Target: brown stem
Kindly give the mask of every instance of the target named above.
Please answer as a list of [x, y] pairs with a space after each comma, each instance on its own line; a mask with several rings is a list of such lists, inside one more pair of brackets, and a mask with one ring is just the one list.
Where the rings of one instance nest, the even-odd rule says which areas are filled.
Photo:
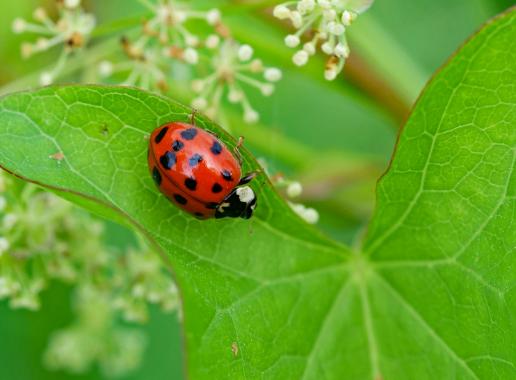
[[392, 115], [400, 127], [405, 122], [410, 112], [410, 107], [393, 88], [374, 71], [366, 61], [361, 58], [358, 54], [353, 52], [347, 60], [344, 70], [344, 76], [347, 81], [355, 86], [365, 93]]

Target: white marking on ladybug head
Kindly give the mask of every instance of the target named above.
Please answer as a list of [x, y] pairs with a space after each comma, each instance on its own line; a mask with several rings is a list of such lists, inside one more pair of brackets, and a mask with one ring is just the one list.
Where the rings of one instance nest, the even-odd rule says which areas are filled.
[[249, 187], [248, 186], [244, 186], [236, 189], [236, 194], [238, 195], [239, 199], [242, 203], [250, 203], [255, 197], [254, 191]]

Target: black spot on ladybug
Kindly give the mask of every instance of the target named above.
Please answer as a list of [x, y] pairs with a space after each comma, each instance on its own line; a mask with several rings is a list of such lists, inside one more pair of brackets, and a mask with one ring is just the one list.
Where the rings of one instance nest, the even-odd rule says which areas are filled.
[[182, 204], [180, 205], [185, 205], [187, 203], [187, 199], [182, 196], [179, 194], [174, 194], [174, 196], [173, 196], [177, 203]]
[[180, 151], [184, 146], [184, 143], [178, 140], [175, 140], [172, 145], [172, 149], [176, 152]]
[[212, 147], [210, 149], [213, 154], [218, 155], [222, 152], [222, 148], [221, 144], [217, 141], [214, 141]]
[[181, 132], [181, 136], [186, 140], [193, 140], [197, 134], [197, 129], [193, 128], [190, 128], [186, 130]]
[[210, 203], [207, 203], [205, 207], [208, 209], [216, 209], [218, 207], [218, 203], [212, 202], [208, 202]]
[[164, 154], [164, 155], [160, 157], [160, 162], [163, 167], [168, 170], [172, 168], [176, 162], [176, 157], [175, 153], [168, 151]]
[[199, 212], [195, 212], [195, 213], [194, 215], [199, 218], [203, 218], [204, 216], [203, 214]]
[[192, 167], [194, 167], [200, 163], [203, 159], [203, 157], [199, 154], [195, 153], [197, 154], [192, 155], [189, 159], [189, 165]]
[[164, 127], [158, 134], [155, 138], [155, 143], [158, 144], [160, 143], [166, 134], [168, 130], [168, 127]]
[[191, 178], [186, 178], [184, 182], [185, 186], [190, 190], [195, 191], [197, 186], [197, 182], [195, 179]]
[[159, 171], [155, 166], [152, 171], [152, 177], [154, 181], [157, 185], [158, 186], [160, 186], [162, 179], [161, 175]]
[[224, 179], [224, 180], [228, 181], [232, 181], [233, 180], [232, 175], [232, 173], [228, 170], [223, 170], [221, 173], [221, 174]]
[[223, 190], [222, 186], [218, 183], [215, 183], [212, 187], [212, 192], [215, 193], [219, 193]]

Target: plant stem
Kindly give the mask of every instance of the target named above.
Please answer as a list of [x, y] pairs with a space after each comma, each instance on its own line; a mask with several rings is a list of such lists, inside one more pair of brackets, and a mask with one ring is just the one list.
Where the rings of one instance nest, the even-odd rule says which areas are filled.
[[[79, 53], [75, 56], [69, 59], [66, 65], [61, 71], [60, 76], [65, 76], [73, 73], [83, 68], [96, 63], [109, 52], [115, 48], [117, 41], [113, 39], [109, 39], [98, 44], [86, 50]], [[6, 84], [0, 88], [0, 95], [27, 89], [38, 86], [41, 70], [27, 75], [19, 79]]]
[[359, 18], [356, 24], [349, 28], [349, 36], [353, 46], [375, 71], [379, 73], [385, 82], [389, 84], [401, 97], [408, 105], [412, 105], [426, 82], [428, 77], [427, 73], [415, 62], [401, 45], [370, 15], [365, 14]]

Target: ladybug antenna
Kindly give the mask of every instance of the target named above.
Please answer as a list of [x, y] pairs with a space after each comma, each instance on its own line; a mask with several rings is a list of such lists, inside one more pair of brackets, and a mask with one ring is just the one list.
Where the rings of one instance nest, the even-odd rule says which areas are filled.
[[240, 136], [238, 140], [237, 144], [234, 149], [234, 153], [236, 157], [240, 164], [241, 166], [243, 162], [243, 158], [240, 151], [240, 147], [242, 147], [245, 139], [244, 138], [243, 136]]

